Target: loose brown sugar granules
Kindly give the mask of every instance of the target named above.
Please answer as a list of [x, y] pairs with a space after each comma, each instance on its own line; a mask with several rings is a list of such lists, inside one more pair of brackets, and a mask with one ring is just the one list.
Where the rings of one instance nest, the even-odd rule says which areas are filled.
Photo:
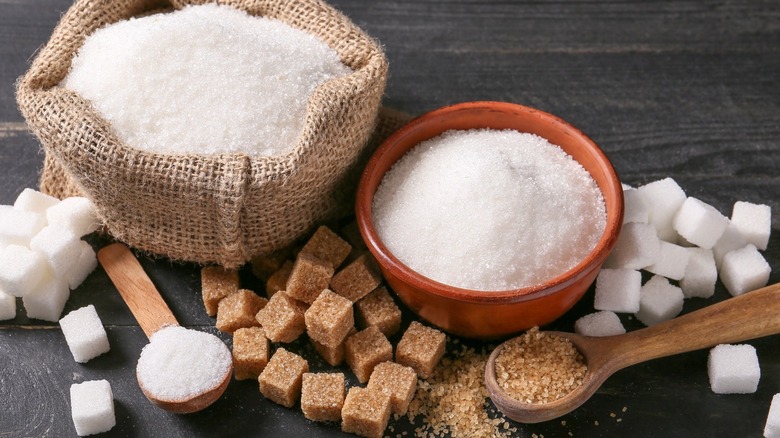
[[499, 414], [493, 415], [489, 414], [488, 394], [484, 384], [484, 370], [488, 355], [484, 352], [476, 353], [473, 348], [463, 347], [444, 357], [430, 378], [418, 380], [418, 387], [415, 397], [409, 406], [408, 417], [413, 422], [417, 416], [422, 417], [422, 425], [415, 429], [415, 436], [428, 438], [449, 436], [453, 438], [464, 437], [511, 437], [517, 432], [517, 428], [512, 426]]
[[534, 327], [522, 335], [505, 343], [497, 357], [495, 365], [497, 383], [509, 396], [526, 403], [547, 403], [563, 397], [581, 384], [587, 368], [581, 355], [568, 339], [544, 333]]

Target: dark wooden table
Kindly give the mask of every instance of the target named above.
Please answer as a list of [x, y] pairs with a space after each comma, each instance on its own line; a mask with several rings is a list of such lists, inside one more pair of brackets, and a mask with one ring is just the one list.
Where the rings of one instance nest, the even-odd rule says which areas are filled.
[[[393, 1], [335, 0], [334, 4], [384, 44], [391, 64], [385, 104], [415, 115], [450, 103], [473, 100], [501, 100], [530, 105], [563, 117], [591, 136], [609, 155], [624, 182], [636, 185], [671, 176], [688, 192], [728, 214], [736, 199], [769, 204], [773, 210], [773, 234], [765, 256], [774, 270], [769, 282], [780, 282], [780, 2], [773, 0], [619, 2], [615, 1]], [[70, 414], [69, 386], [78, 381], [105, 378], [111, 382], [115, 397], [117, 423], [110, 436], [339, 436], [338, 426], [307, 422], [297, 408], [290, 411], [262, 399], [253, 381], [231, 382], [224, 398], [202, 413], [183, 416], [169, 414], [150, 405], [138, 389], [134, 374], [135, 361], [146, 339], [101, 268], [71, 295], [66, 312], [93, 302], [106, 325], [112, 352], [83, 365], [74, 363], [57, 325], [27, 319], [21, 311], [15, 320], [0, 322], [0, 437], [75, 436]], [[763, 375], [756, 394], [716, 395], [709, 389], [706, 350], [645, 363], [617, 373], [585, 406], [558, 421], [519, 426], [519, 436], [726, 436], [761, 436], [771, 397], [780, 390], [780, 335], [750, 342], [757, 350]], [[0, 0], [0, 204], [10, 204], [24, 187], [36, 187], [43, 159], [37, 142], [27, 129], [14, 101], [14, 83], [70, 3], [66, 0]], [[199, 270], [194, 266], [144, 258], [142, 262], [182, 324], [214, 332], [213, 321], [205, 315], [199, 297]], [[571, 331], [575, 318], [592, 311], [593, 292], [553, 327]], [[713, 300], [687, 299], [684, 313], [728, 297], [720, 282]], [[641, 326], [624, 314], [621, 318], [630, 330]], [[400, 422], [392, 436], [400, 430], [413, 430], [408, 423]]]

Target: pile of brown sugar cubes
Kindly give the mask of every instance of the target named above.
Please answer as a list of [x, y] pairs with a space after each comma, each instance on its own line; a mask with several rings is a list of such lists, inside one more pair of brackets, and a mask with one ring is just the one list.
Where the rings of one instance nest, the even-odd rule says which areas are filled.
[[[216, 267], [203, 267], [202, 272], [202, 295], [207, 314], [216, 317], [216, 327], [223, 332], [232, 333], [234, 375], [237, 380], [258, 379], [261, 395], [276, 403], [292, 409], [299, 401], [304, 416], [312, 421], [340, 422], [343, 431], [367, 437], [382, 437], [391, 414], [404, 415], [416, 391], [417, 378], [429, 378], [445, 352], [446, 337], [444, 333], [413, 320], [396, 346], [394, 362], [393, 346], [388, 339], [401, 330], [401, 311], [382, 282], [382, 278], [371, 255], [361, 247], [362, 241], [353, 233], [352, 245], [325, 226], [320, 226], [291, 261], [292, 251], [256, 258], [252, 261], [253, 273], [266, 284], [267, 299], [250, 290], [240, 288], [238, 272]], [[325, 362], [334, 367], [346, 363], [362, 386], [347, 387], [347, 379], [342, 372], [310, 372], [308, 361], [286, 347], [304, 333]]]

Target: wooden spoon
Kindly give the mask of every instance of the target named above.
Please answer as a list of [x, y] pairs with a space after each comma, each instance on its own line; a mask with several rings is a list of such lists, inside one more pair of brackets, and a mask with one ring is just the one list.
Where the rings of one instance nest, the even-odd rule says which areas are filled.
[[490, 396], [497, 408], [509, 418], [522, 423], [538, 423], [565, 415], [580, 406], [591, 397], [606, 379], [618, 370], [645, 361], [722, 344], [733, 343], [780, 333], [780, 284], [775, 284], [718, 303], [659, 324], [622, 335], [606, 337], [590, 337], [561, 332], [548, 332], [549, 334], [568, 338], [583, 355], [588, 368], [582, 384], [564, 397], [548, 403], [532, 404], [520, 402], [506, 394], [497, 383], [495, 372], [495, 360], [504, 344], [499, 345], [491, 354], [486, 364], [485, 383]]
[[[126, 246], [120, 243], [115, 243], [102, 248], [98, 253], [98, 259], [148, 338], [162, 328], [179, 325], [170, 309], [166, 304], [134, 255]], [[232, 363], [219, 385], [185, 399], [172, 401], [168, 400], [160, 400], [144, 388], [143, 384], [139, 381], [142, 392], [150, 401], [166, 410], [177, 413], [192, 413], [203, 409], [210, 405], [222, 395], [228, 386], [232, 371]]]

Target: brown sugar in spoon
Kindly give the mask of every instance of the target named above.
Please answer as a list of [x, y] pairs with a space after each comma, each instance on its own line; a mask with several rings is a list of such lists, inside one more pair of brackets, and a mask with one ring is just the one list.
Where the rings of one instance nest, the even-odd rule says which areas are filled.
[[547, 332], [570, 340], [583, 356], [588, 369], [581, 385], [560, 399], [547, 403], [534, 404], [521, 402], [507, 395], [498, 384], [495, 372], [495, 361], [504, 344], [499, 345], [491, 354], [487, 362], [485, 372], [485, 383], [490, 396], [497, 408], [509, 418], [521, 423], [537, 423], [557, 418], [571, 412], [589, 399], [609, 376], [626, 367], [650, 360], [718, 345], [739, 342], [780, 333], [780, 284], [775, 284], [709, 306], [656, 325], [621, 335], [606, 337], [590, 337], [561, 332]]
[[[102, 248], [98, 253], [98, 259], [148, 338], [164, 328], [180, 326], [174, 316], [132, 252], [123, 244], [115, 243]], [[190, 413], [200, 411], [215, 402], [226, 390], [232, 373], [232, 363], [220, 364], [221, 369], [228, 369], [223, 378], [215, 385], [182, 398], [172, 400], [166, 397], [162, 397], [145, 387], [140, 376], [138, 378], [140, 387], [145, 396], [153, 403], [166, 410], [176, 413]], [[197, 332], [207, 336], [214, 336], [209, 334]]]

